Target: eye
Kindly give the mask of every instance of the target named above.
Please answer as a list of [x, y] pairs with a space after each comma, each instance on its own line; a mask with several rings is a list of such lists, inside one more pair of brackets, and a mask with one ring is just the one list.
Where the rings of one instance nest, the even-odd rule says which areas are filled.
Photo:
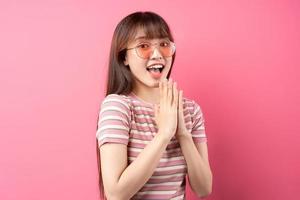
[[170, 46], [170, 42], [168, 41], [162, 41], [160, 44], [161, 47], [169, 47]]
[[146, 43], [142, 43], [137, 46], [137, 47], [141, 49], [146, 49], [150, 47], [150, 44]]

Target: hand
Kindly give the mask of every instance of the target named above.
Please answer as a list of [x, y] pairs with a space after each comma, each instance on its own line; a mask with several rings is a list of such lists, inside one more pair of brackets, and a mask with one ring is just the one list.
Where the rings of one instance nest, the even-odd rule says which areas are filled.
[[183, 92], [181, 89], [179, 92], [179, 98], [178, 102], [179, 100], [178, 107], [178, 124], [177, 128], [176, 137], [178, 139], [182, 136], [186, 136], [189, 132], [187, 128], [186, 129], [186, 124], [184, 119], [183, 106], [184, 105], [183, 98]]
[[168, 81], [165, 79], [159, 83], [160, 99], [160, 103], [159, 108], [156, 104], [155, 107], [155, 120], [158, 127], [158, 131], [161, 135], [162, 134], [168, 138], [169, 140], [175, 135], [177, 127], [178, 115], [178, 95], [177, 84], [175, 81], [174, 84], [171, 78]]

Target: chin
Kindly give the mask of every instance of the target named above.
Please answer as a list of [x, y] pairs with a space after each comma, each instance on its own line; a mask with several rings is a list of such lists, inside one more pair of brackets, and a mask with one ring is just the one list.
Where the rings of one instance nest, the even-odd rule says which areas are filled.
[[158, 88], [159, 86], [160, 79], [154, 81], [148, 82], [147, 86], [148, 84], [148, 87], [153, 87], [151, 88], [155, 87], [153, 88]]
[[147, 85], [151, 87], [159, 87], [159, 81], [154, 81], [156, 82], [152, 82], [148, 84]]
[[154, 87], [157, 88], [159, 87], [159, 82], [158, 82], [154, 84]]

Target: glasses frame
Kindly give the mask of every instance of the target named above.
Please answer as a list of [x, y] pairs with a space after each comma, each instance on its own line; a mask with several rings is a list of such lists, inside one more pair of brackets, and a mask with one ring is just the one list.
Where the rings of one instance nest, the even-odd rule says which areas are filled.
[[[173, 56], [174, 55], [176, 50], [176, 46], [174, 42], [170, 41], [169, 40], [172, 50], [172, 55], [170, 56], [163, 56], [164, 58], [168, 58]], [[126, 50], [130, 50], [135, 49], [135, 51], [138, 57], [142, 58], [143, 59], [150, 59], [148, 58], [147, 58], [140, 56], [138, 52], [138, 48], [140, 45], [141, 44], [137, 45], [134, 47], [130, 48], [126, 48]], [[155, 48], [158, 48], [159, 53], [160, 51], [158, 45], [161, 43], [149, 43], [151, 44], [150, 47], [156, 46], [156, 47], [152, 49], [152, 53], [151, 54], [153, 53]]]

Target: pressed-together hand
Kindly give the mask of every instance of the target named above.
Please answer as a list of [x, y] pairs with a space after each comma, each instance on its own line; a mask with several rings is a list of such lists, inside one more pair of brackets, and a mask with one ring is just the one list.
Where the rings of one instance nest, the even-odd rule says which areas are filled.
[[169, 140], [175, 135], [177, 127], [178, 119], [178, 94], [177, 85], [175, 81], [174, 84], [171, 78], [168, 81], [165, 79], [159, 83], [160, 97], [160, 103], [159, 108], [156, 104], [155, 107], [155, 120], [158, 127], [159, 132], [167, 137]]
[[181, 89], [178, 93], [177, 84], [170, 77], [169, 82], [165, 79], [159, 83], [160, 93], [160, 107], [155, 106], [155, 120], [158, 126], [158, 129], [165, 133], [170, 139], [175, 135], [178, 139], [182, 136], [184, 136], [189, 133], [184, 119], [184, 115], [183, 104], [184, 106], [183, 97], [183, 92]]

